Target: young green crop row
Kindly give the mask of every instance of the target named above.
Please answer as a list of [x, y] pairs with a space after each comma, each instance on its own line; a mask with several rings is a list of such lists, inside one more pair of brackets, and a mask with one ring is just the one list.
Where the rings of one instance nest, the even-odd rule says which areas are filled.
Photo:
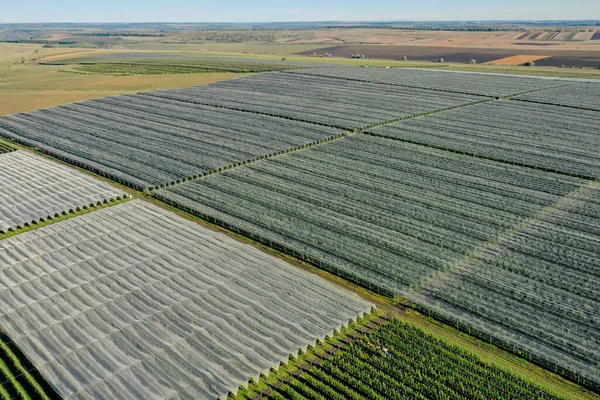
[[0, 154], [10, 152], [15, 150], [14, 148], [8, 145], [1, 142], [0, 143]]
[[34, 369], [22, 355], [14, 353], [19, 351], [14, 345], [10, 345], [10, 341], [4, 334], [0, 333], [0, 399], [4, 400], [15, 399], [50, 399], [57, 398], [56, 394], [52, 388], [45, 382], [37, 370]]
[[393, 319], [381, 327], [371, 332], [334, 356], [273, 391], [269, 398], [278, 399], [425, 399], [432, 398], [445, 399], [533, 398], [540, 399], [552, 399], [556, 396], [499, 368], [485, 364], [475, 356], [441, 341], [408, 324]]

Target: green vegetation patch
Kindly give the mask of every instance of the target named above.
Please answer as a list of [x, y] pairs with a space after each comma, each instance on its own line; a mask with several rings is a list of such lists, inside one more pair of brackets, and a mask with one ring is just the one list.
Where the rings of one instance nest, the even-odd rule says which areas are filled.
[[45, 65], [74, 65], [73, 70], [79, 72], [118, 75], [144, 75], [200, 73], [217, 72], [250, 73], [285, 70], [300, 67], [296, 64], [253, 61], [186, 58], [80, 58], [41, 63]]
[[5, 153], [11, 152], [16, 150], [16, 149], [8, 144], [4, 143], [5, 142], [0, 141], [0, 154]]
[[72, 69], [76, 71], [88, 73], [105, 74], [126, 76], [127, 75], [150, 75], [173, 74], [188, 74], [193, 73], [216, 72], [209, 69], [195, 67], [185, 66], [155, 65], [116, 64], [90, 64], [86, 65], [80, 65]]
[[431, 399], [487, 399], [491, 398], [554, 399], [558, 397], [537, 386], [496, 367], [484, 363], [475, 356], [431, 336], [421, 330], [393, 318], [387, 323], [365, 335], [320, 364], [281, 385], [274, 386], [269, 398], [316, 399]]

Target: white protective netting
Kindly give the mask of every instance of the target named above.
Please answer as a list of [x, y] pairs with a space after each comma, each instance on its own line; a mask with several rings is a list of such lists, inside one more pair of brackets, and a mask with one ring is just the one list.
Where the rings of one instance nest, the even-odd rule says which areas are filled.
[[274, 257], [145, 202], [135, 200], [58, 223], [0, 241], [0, 325], [61, 395], [67, 398], [213, 398], [225, 396], [231, 391], [288, 360], [288, 356], [324, 337], [356, 317], [370, 311], [372, 305], [356, 295]]
[[76, 170], [25, 151], [16, 151], [8, 153], [0, 154], [0, 233], [23, 226], [27, 223], [31, 223], [85, 206], [128, 196], [125, 192]]

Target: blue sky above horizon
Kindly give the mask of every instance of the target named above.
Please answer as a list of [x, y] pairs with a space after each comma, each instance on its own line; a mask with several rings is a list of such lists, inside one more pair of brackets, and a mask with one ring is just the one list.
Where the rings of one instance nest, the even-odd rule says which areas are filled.
[[222, 2], [195, 0], [173, 0], [168, 2], [155, 0], [105, 0], [92, 2], [83, 0], [36, 0], [30, 1], [0, 0], [0, 23], [45, 22], [276, 22], [299, 21], [350, 21], [441, 20], [541, 20], [600, 19], [600, 0], [567, 1], [563, 0], [456, 0], [451, 2], [440, 0], [371, 0], [367, 1], [349, 0], [306, 0], [302, 1], [258, 0], [251, 1], [231, 0]]

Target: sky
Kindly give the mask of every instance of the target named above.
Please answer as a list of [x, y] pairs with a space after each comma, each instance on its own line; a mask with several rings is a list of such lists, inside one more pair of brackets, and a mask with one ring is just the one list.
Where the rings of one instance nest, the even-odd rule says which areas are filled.
[[277, 22], [300, 21], [343, 21], [460, 20], [531, 20], [600, 19], [600, 0], [458, 0], [453, 1], [431, 0], [307, 0], [300, 1], [270, 0], [231, 0], [221, 1], [189, 0], [102, 0], [98, 1], [78, 0], [0, 0], [0, 23], [43, 22]]

